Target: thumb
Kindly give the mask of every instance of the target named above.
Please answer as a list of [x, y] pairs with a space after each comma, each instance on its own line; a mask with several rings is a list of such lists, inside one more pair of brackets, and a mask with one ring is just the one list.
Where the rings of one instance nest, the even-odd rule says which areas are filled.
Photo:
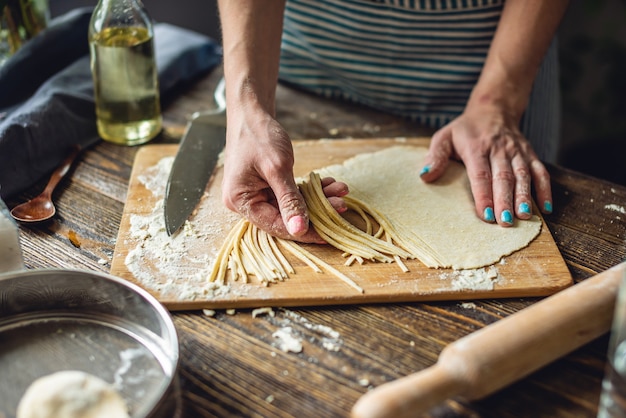
[[284, 224], [289, 234], [295, 237], [300, 237], [306, 234], [309, 228], [309, 220], [307, 208], [305, 201], [297, 186], [293, 177], [289, 176], [289, 178], [284, 180], [275, 186], [270, 185], [274, 191], [280, 213]]
[[424, 161], [424, 165], [420, 172], [421, 179], [426, 182], [431, 182], [436, 180], [444, 173], [447, 166], [453, 153], [452, 130], [446, 126], [437, 131], [432, 137], [430, 146]]

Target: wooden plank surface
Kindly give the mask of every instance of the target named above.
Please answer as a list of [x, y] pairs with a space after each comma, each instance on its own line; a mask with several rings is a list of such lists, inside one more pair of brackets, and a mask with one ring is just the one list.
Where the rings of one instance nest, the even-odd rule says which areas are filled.
[[[226, 234], [239, 218], [223, 207], [220, 197], [222, 169], [217, 168], [197, 211], [191, 219], [194, 232], [175, 242], [186, 247], [185, 256], [168, 261], [167, 270], [158, 267], [158, 261], [142, 255], [142, 269], [150, 271], [151, 275], [136, 277], [126, 260], [129, 253], [139, 246], [151, 245], [132, 231], [131, 218], [135, 216], [151, 217], [160, 216], [158, 204], [163, 195], [149, 190], [141, 179], [164, 158], [175, 155], [177, 145], [150, 145], [142, 148], [137, 154], [129, 185], [128, 193], [111, 267], [111, 273], [137, 283], [152, 293], [171, 310], [206, 308], [231, 308], [273, 306], [303, 306], [435, 300], [462, 300], [550, 295], [572, 284], [572, 278], [545, 223], [539, 236], [527, 247], [505, 258], [494, 266], [500, 276], [491, 289], [462, 288], [457, 285], [461, 273], [450, 269], [429, 269], [416, 259], [407, 261], [408, 273], [403, 273], [396, 264], [368, 263], [346, 267], [340, 251], [330, 246], [305, 245], [306, 249], [347, 275], [365, 290], [362, 294], [330, 273], [317, 273], [290, 255], [286, 254], [296, 271], [289, 279], [266, 287], [253, 280], [249, 283], [231, 282], [227, 286], [216, 288], [207, 282], [208, 269]], [[308, 140], [293, 141], [296, 160], [295, 175], [302, 176], [312, 170], [341, 162], [357, 154], [376, 151], [398, 143], [427, 146], [429, 140], [417, 138], [408, 140], [380, 139], [354, 140]], [[197, 264], [192, 260], [207, 260]]]

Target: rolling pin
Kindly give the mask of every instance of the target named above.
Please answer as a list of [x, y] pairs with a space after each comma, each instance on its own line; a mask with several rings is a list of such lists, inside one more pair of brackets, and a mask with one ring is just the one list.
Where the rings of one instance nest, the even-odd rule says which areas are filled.
[[558, 358], [597, 338], [610, 330], [618, 289], [626, 270], [625, 262], [568, 288], [516, 313], [498, 321], [452, 343], [443, 349], [436, 364], [421, 371], [382, 385], [362, 396], [353, 407], [351, 417], [356, 418], [399, 418], [419, 416], [449, 398], [456, 397], [472, 400], [483, 398], [526, 376]]

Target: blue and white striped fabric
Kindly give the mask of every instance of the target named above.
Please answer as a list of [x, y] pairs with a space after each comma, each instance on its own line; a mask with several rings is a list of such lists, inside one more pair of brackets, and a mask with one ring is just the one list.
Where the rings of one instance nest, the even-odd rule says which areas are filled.
[[461, 113], [479, 76], [502, 11], [504, 0], [288, 0], [285, 12], [284, 28], [281, 51], [280, 79], [323, 96], [349, 100], [387, 112], [409, 118], [427, 126], [438, 128], [449, 122]]

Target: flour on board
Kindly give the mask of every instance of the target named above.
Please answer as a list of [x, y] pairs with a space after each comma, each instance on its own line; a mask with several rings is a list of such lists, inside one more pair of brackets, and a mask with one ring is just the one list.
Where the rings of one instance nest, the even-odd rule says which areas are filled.
[[453, 271], [440, 274], [440, 278], [445, 279], [451, 279], [451, 287], [455, 290], [494, 290], [494, 284], [500, 280], [500, 276], [497, 267], [493, 266], [476, 269], [454, 270]]
[[[210, 251], [192, 252], [193, 244], [198, 241], [206, 242], [209, 235], [222, 233], [225, 231], [213, 231], [203, 223], [201, 228], [194, 220], [187, 220], [179, 234], [169, 237], [166, 231], [163, 216], [163, 199], [159, 198], [149, 213], [131, 215], [128, 241], [137, 244], [128, 251], [125, 261], [126, 267], [140, 283], [146, 289], [158, 292], [162, 299], [191, 300], [228, 294], [231, 290], [229, 286], [206, 281], [213, 261], [209, 255]], [[174, 157], [164, 157], [155, 165], [147, 169], [138, 179], [155, 197], [163, 197], [165, 188]]]

